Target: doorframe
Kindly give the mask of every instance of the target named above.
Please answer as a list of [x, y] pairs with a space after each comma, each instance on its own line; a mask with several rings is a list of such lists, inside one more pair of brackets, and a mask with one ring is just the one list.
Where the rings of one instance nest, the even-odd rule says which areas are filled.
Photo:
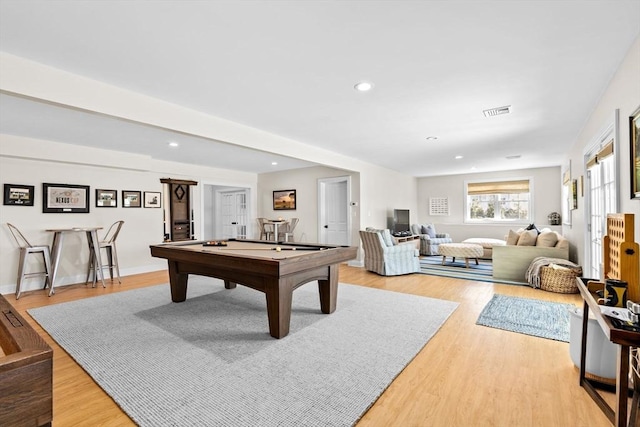
[[318, 215], [317, 234], [319, 243], [323, 243], [323, 240], [326, 240], [326, 236], [323, 225], [325, 222], [324, 220], [326, 216], [326, 199], [325, 195], [326, 189], [326, 184], [331, 183], [346, 182], [347, 190], [345, 209], [347, 221], [347, 245], [351, 246], [352, 240], [352, 220], [350, 207], [351, 193], [351, 176], [347, 175], [343, 176], [326, 178], [318, 178]]
[[[201, 220], [199, 226], [201, 236], [205, 236], [205, 199], [207, 191], [212, 187], [216, 187], [212, 195], [214, 199], [218, 197], [217, 193], [223, 189], [227, 191], [237, 190], [238, 191], [245, 190], [247, 194], [247, 238], [253, 236], [255, 224], [254, 224], [257, 214], [256, 210], [257, 202], [256, 198], [257, 191], [256, 186], [244, 184], [235, 184], [223, 183], [212, 181], [201, 181], [202, 189], [200, 192], [200, 202], [199, 211]], [[216, 208], [215, 216], [216, 220], [213, 224], [214, 231], [220, 229], [221, 225], [218, 218], [217, 211], [219, 207], [216, 202]]]
[[[592, 240], [593, 227], [591, 223], [591, 211], [593, 202], [590, 191], [591, 185], [591, 178], [587, 168], [587, 160], [612, 138], [613, 140], [613, 164], [615, 168], [614, 175], [616, 183], [616, 187], [619, 189], [621, 169], [619, 162], [620, 158], [619, 125], [619, 109], [615, 109], [613, 113], [600, 130], [592, 139], [583, 151], [584, 195], [584, 214], [583, 218], [587, 231], [584, 235], [584, 242], [583, 265], [585, 271], [591, 271], [593, 266], [591, 264], [593, 248], [591, 244]], [[619, 212], [620, 208], [621, 198], [619, 191], [616, 191], [615, 211]], [[601, 224], [603, 232], [606, 234], [606, 212], [604, 218], [604, 224]]]

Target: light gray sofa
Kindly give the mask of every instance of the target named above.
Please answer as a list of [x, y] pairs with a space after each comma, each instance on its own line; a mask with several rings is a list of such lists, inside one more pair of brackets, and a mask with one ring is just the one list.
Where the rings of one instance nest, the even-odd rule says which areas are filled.
[[510, 238], [506, 239], [508, 244], [504, 246], [493, 246], [493, 278], [521, 282], [526, 282], [526, 271], [534, 258], [539, 257], [557, 258], [567, 260], [569, 259], [569, 241], [558, 233], [550, 232], [555, 234], [557, 238], [557, 242], [552, 246], [544, 242], [544, 238], [535, 238], [535, 245], [526, 245], [510, 244]]
[[[446, 243], [452, 243], [453, 241], [448, 233], [435, 233], [435, 227], [431, 224], [411, 224], [411, 230], [412, 234], [420, 236], [420, 255], [439, 255], [438, 248], [439, 244]], [[434, 232], [433, 235], [426, 233], [430, 226]]]
[[410, 245], [404, 244], [394, 245], [389, 230], [364, 231], [360, 230], [360, 236], [364, 253], [364, 265], [367, 270], [385, 276], [389, 276], [415, 273], [420, 271], [419, 258], [419, 254], [414, 245]]

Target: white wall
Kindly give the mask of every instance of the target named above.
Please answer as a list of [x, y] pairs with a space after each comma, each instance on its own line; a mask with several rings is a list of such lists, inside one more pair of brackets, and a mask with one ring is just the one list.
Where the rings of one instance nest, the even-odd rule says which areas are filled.
[[[548, 227], [561, 232], [561, 227], [551, 227], [548, 223], [547, 216], [553, 212], [561, 213], [561, 189], [560, 166], [546, 168], [524, 169], [491, 173], [482, 173], [446, 176], [418, 178], [418, 221], [411, 221], [419, 223], [434, 223], [438, 232], [449, 233], [454, 241], [461, 241], [467, 238], [476, 237], [481, 237], [503, 239], [510, 229], [516, 229], [529, 224], [525, 222], [516, 222], [509, 224], [476, 224], [464, 223], [465, 181], [522, 178], [531, 178], [533, 185], [533, 222], [540, 228]], [[450, 216], [433, 216], [429, 214], [429, 200], [433, 197], [447, 197], [449, 201]]]
[[[17, 226], [32, 243], [51, 244], [52, 236], [46, 229], [85, 226], [102, 226], [104, 233], [110, 224], [120, 219], [126, 220], [117, 242], [121, 274], [126, 275], [158, 270], [166, 268], [166, 260], [151, 258], [148, 245], [163, 242], [163, 222], [162, 209], [137, 208], [122, 208], [121, 190], [148, 191], [163, 191], [159, 178], [167, 177], [217, 183], [221, 185], [250, 188], [254, 194], [257, 186], [257, 174], [202, 167], [169, 162], [159, 162], [148, 157], [6, 135], [0, 135], [0, 184], [22, 184], [35, 186], [34, 207], [0, 205], [0, 293], [12, 293], [15, 289], [19, 253], [5, 223], [9, 222]], [[90, 212], [86, 214], [42, 213], [42, 183], [60, 183], [90, 185]], [[68, 236], [64, 243], [63, 252], [56, 285], [82, 282], [85, 278], [88, 255], [86, 239], [82, 234], [77, 233]], [[118, 190], [118, 208], [95, 208], [95, 188]], [[196, 222], [196, 238], [201, 231], [197, 225], [202, 222], [202, 185], [193, 186], [192, 204]], [[39, 279], [31, 279], [23, 289], [38, 289]]]
[[[584, 152], [600, 134], [605, 126], [610, 123], [615, 110], [619, 110], [618, 130], [618, 159], [619, 181], [618, 194], [620, 213], [633, 213], [635, 217], [635, 242], [640, 242], [640, 200], [630, 198], [631, 184], [630, 157], [630, 139], [628, 119], [636, 109], [640, 108], [640, 39], [638, 37], [610, 82], [590, 117], [586, 118], [585, 125], [568, 155], [567, 162], [571, 162], [571, 177], [585, 176], [584, 159]], [[580, 263], [583, 263], [585, 251], [586, 210], [584, 208], [584, 198], [579, 198], [577, 210], [572, 212], [572, 227], [564, 227], [563, 232], [577, 248], [577, 257]]]
[[[258, 212], [260, 217], [273, 218], [281, 217], [287, 219], [296, 217], [300, 220], [294, 231], [297, 241], [312, 243], [318, 242], [318, 180], [322, 178], [344, 177], [349, 176], [351, 180], [351, 201], [360, 203], [360, 177], [359, 173], [338, 169], [318, 166], [310, 168], [260, 174], [258, 176]], [[296, 210], [274, 211], [272, 200], [273, 190], [296, 189]], [[351, 217], [353, 233], [352, 238], [353, 245], [357, 245], [358, 239], [357, 234], [360, 224], [359, 206], [351, 208]]]

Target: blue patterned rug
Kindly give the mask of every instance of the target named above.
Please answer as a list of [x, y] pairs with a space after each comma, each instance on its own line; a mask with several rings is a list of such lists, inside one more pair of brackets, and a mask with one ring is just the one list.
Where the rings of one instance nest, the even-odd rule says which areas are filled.
[[476, 323], [480, 325], [501, 329], [534, 336], [560, 341], [569, 342], [570, 332], [570, 318], [569, 309], [576, 307], [573, 305], [495, 294], [482, 311]]
[[421, 257], [420, 261], [421, 273], [430, 275], [478, 281], [490, 282], [503, 284], [520, 285], [528, 285], [524, 282], [519, 282], [506, 280], [496, 279], [492, 276], [493, 272], [491, 260], [480, 260], [477, 266], [474, 260], [469, 260], [469, 268], [467, 268], [464, 259], [451, 262], [451, 258], [448, 257], [444, 265], [442, 265], [442, 256], [427, 256]]

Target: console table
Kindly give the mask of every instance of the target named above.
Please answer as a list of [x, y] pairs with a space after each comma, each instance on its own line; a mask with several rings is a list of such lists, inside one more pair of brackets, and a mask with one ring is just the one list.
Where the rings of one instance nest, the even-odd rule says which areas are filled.
[[[580, 384], [596, 403], [615, 426], [619, 427], [635, 425], [635, 420], [627, 421], [628, 413], [628, 403], [630, 347], [640, 347], [640, 333], [617, 328], [612, 323], [608, 317], [602, 314], [600, 307], [597, 302], [597, 296], [590, 292], [586, 282], [590, 279], [576, 278], [578, 288], [584, 301], [582, 331], [580, 365]], [[596, 388], [607, 389], [607, 385], [601, 383], [595, 380], [586, 378], [585, 374], [587, 339], [587, 332], [589, 313], [590, 308], [597, 321], [599, 326], [610, 341], [618, 345], [618, 355], [615, 393], [616, 393], [615, 408], [611, 408], [601, 395], [597, 392]]]

